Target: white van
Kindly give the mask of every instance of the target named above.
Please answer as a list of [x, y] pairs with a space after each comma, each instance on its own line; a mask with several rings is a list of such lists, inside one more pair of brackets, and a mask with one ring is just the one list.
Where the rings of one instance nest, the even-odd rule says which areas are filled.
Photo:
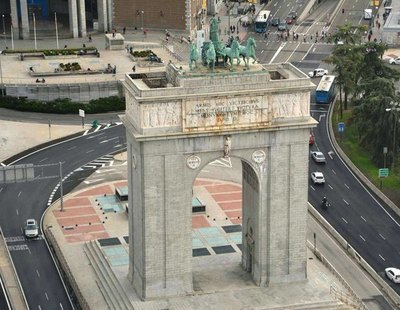
[[372, 9], [364, 9], [364, 20], [371, 20], [372, 18]]

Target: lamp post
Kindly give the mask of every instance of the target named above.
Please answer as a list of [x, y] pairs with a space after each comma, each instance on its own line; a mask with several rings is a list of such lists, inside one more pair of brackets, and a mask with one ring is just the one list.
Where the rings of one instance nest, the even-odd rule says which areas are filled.
[[144, 28], [143, 25], [143, 19], [144, 11], [142, 10], [140, 11], [141, 17], [141, 28], [142, 32]]
[[6, 42], [6, 36], [5, 21], [5, 16], [6, 15], [2, 14], [2, 18], [3, 30], [3, 34], [5, 46], [7, 45]]
[[396, 147], [397, 149], [396, 140], [396, 135], [398, 118], [398, 114], [400, 111], [400, 106], [398, 102], [393, 102], [393, 100], [390, 104], [391, 108], [385, 108], [386, 112], [393, 112], [394, 123], [393, 128], [394, 128], [393, 133], [393, 145], [392, 154], [393, 152], [392, 159], [392, 163], [391, 168], [393, 172], [394, 170], [396, 155]]
[[35, 13], [32, 13], [33, 17], [33, 22], [34, 38], [34, 42], [35, 50], [37, 50], [37, 44], [36, 29], [36, 24]]
[[56, 39], [56, 43], [57, 49], [59, 49], [59, 45], [58, 34], [57, 17], [56, 11], [55, 13], [54, 11], [55, 25]]

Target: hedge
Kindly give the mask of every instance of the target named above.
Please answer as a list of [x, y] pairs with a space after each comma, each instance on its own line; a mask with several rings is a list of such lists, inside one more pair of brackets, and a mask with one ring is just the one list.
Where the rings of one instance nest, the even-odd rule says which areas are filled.
[[7, 49], [2, 51], [2, 54], [6, 55], [7, 54], [12, 54], [31, 53], [44, 53], [44, 55], [49, 56], [62, 54], [60, 55], [73, 55], [78, 53], [83, 50], [84, 51], [92, 51], [97, 50], [97, 48], [93, 46], [88, 46], [90, 47], [73, 48], [61, 49], [40, 49], [36, 50], [28, 49], [20, 49], [15, 50]]
[[58, 114], [74, 114], [78, 113], [79, 109], [83, 109], [88, 114], [101, 113], [117, 111], [125, 111], [125, 98], [121, 98], [116, 96], [109, 97], [92, 100], [88, 103], [73, 102], [67, 98], [53, 100], [55, 101], [44, 102], [33, 100], [28, 100], [25, 98], [19, 98], [7, 96], [0, 98], [0, 107], [21, 111], [28, 112], [53, 113]]

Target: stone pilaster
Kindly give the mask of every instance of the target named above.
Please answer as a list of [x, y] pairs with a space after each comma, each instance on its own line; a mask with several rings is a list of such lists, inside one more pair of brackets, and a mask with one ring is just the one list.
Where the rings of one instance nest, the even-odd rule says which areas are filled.
[[78, 36], [78, 22], [77, 5], [77, 1], [75, 0], [68, 0], [69, 15], [69, 19], [70, 31], [72, 35], [73, 38], [77, 38]]

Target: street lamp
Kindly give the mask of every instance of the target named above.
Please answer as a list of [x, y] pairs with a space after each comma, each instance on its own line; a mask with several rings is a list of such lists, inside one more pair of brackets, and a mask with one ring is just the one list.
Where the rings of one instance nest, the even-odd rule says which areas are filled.
[[59, 48], [58, 32], [57, 17], [57, 16], [56, 12], [54, 12], [55, 27], [56, 37], [56, 44], [58, 50]]
[[145, 29], [143, 27], [143, 19], [144, 11], [142, 11], [144, 10], [140, 11], [141, 17], [141, 30]]
[[34, 42], [35, 50], [37, 50], [37, 44], [36, 29], [36, 24], [35, 13], [32, 13], [33, 18], [33, 22], [34, 36]]
[[3, 34], [5, 46], [7, 45], [6, 42], [6, 37], [5, 22], [5, 16], [6, 15], [2, 14], [2, 18], [3, 30]]
[[393, 172], [394, 170], [396, 155], [396, 147], [397, 149], [396, 140], [396, 135], [398, 118], [398, 114], [400, 111], [400, 106], [398, 102], [393, 102], [393, 100], [390, 104], [391, 108], [386, 108], [385, 111], [388, 112], [393, 112], [394, 122], [394, 124], [393, 129], [394, 127], [393, 136], [393, 145], [392, 154], [393, 152], [392, 159], [392, 166], [391, 168]]

